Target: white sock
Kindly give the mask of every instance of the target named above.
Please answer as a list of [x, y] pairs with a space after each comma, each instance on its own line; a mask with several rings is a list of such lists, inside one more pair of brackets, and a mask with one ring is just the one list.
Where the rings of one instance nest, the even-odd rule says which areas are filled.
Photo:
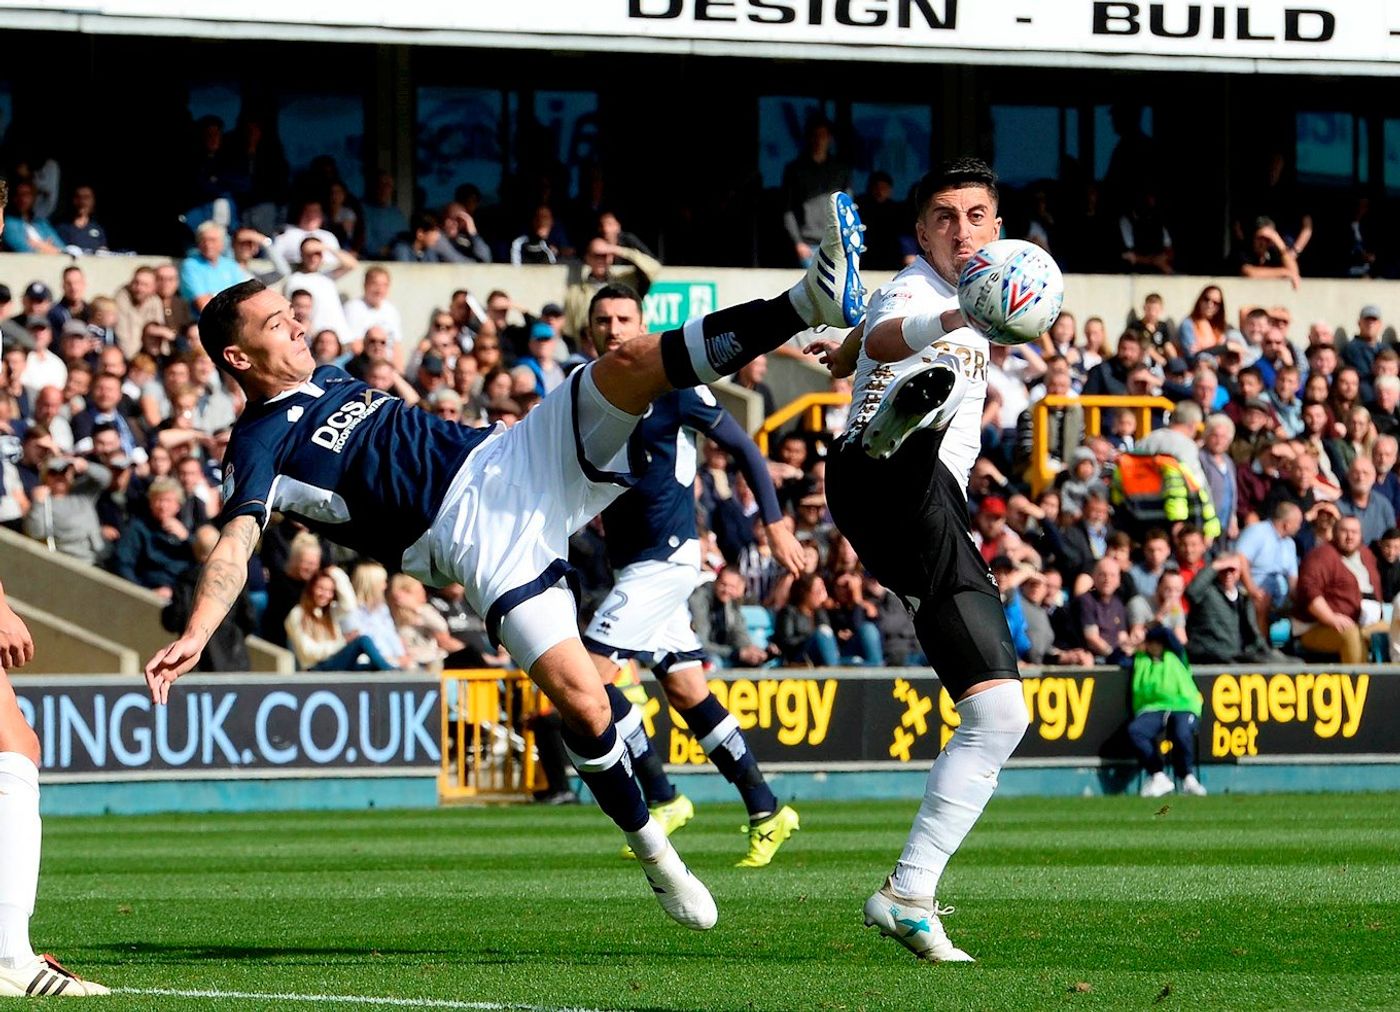
[[919, 899], [935, 897], [938, 882], [948, 862], [977, 820], [997, 787], [997, 775], [1022, 738], [1029, 723], [1021, 683], [1011, 682], [978, 693], [956, 704], [962, 720], [929, 772], [924, 798], [892, 878], [891, 886], [898, 895]]
[[635, 832], [624, 832], [628, 844], [640, 860], [653, 860], [663, 852], [667, 845], [667, 838], [664, 827], [652, 816], [641, 829]]
[[39, 801], [38, 769], [28, 757], [16, 752], [0, 752], [0, 966], [11, 968], [32, 962], [35, 956], [30, 944], [28, 926], [34, 907], [39, 867], [41, 832]]

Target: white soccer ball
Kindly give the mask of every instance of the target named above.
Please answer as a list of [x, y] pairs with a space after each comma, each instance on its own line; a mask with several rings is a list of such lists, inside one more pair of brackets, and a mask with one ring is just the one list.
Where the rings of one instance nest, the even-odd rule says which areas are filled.
[[1058, 266], [1048, 253], [1034, 244], [1023, 240], [1005, 239], [991, 242], [977, 251], [965, 265], [959, 278], [958, 295], [961, 310], [968, 323], [993, 343], [1015, 346], [1035, 340], [1048, 330], [1060, 313], [1064, 295], [1063, 276]]

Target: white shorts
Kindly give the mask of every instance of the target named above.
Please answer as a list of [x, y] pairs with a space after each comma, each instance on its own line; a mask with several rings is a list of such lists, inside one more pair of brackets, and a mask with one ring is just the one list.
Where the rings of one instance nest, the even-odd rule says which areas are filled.
[[700, 662], [704, 655], [693, 625], [688, 599], [702, 579], [696, 566], [665, 560], [647, 560], [634, 563], [617, 572], [615, 585], [597, 611], [584, 634], [584, 643], [592, 653], [618, 660], [635, 657], [663, 675], [671, 668]]
[[[468, 604], [487, 620], [488, 630], [526, 671], [547, 649], [578, 634], [576, 604], [567, 592], [542, 593], [566, 581], [569, 537], [624, 492], [631, 481], [625, 469], [628, 439], [640, 418], [611, 405], [596, 388], [589, 366], [579, 370], [512, 428], [500, 427], [471, 453], [454, 479], [429, 530], [404, 553], [403, 570], [432, 586], [462, 583]], [[513, 619], [509, 616], [527, 600], [532, 603]]]

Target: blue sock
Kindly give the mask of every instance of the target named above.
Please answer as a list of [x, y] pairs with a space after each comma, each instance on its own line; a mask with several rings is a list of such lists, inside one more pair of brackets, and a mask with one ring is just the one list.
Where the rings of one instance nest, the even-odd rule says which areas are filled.
[[665, 772], [663, 762], [654, 749], [646, 733], [640, 709], [628, 699], [620, 689], [610, 684], [606, 688], [612, 708], [613, 718], [618, 733], [623, 739], [632, 758], [633, 769], [647, 803], [653, 807], [673, 800], [678, 792]]
[[565, 723], [561, 731], [567, 753], [584, 782], [589, 787], [601, 809], [625, 832], [636, 832], [649, 822], [650, 814], [632, 772], [629, 753], [611, 722], [600, 736], [576, 732]]
[[736, 720], [711, 693], [697, 706], [679, 711], [690, 730], [700, 742], [707, 755], [724, 777], [737, 788], [752, 819], [774, 813], [778, 807], [776, 798], [764, 779], [754, 756], [748, 747]]

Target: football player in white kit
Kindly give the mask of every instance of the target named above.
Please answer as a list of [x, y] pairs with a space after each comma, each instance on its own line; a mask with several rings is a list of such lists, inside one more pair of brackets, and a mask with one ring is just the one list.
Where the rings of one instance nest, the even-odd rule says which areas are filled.
[[935, 900], [939, 877], [995, 790], [998, 773], [1029, 726], [1014, 650], [994, 579], [968, 534], [967, 483], [980, 447], [980, 422], [986, 391], [989, 342], [965, 323], [957, 304], [957, 282], [962, 267], [976, 250], [999, 237], [998, 194], [992, 169], [976, 159], [960, 159], [926, 175], [915, 192], [916, 233], [922, 256], [872, 295], [865, 320], [841, 345], [820, 340], [812, 345], [836, 375], [855, 374], [850, 423], [828, 463], [828, 502], [834, 519], [870, 572], [898, 595], [912, 614], [921, 646], [956, 705], [961, 721], [928, 775], [925, 796], [895, 870], [865, 904], [865, 923], [896, 939], [922, 959], [967, 962], [973, 958], [950, 942], [938, 917], [953, 911]]

